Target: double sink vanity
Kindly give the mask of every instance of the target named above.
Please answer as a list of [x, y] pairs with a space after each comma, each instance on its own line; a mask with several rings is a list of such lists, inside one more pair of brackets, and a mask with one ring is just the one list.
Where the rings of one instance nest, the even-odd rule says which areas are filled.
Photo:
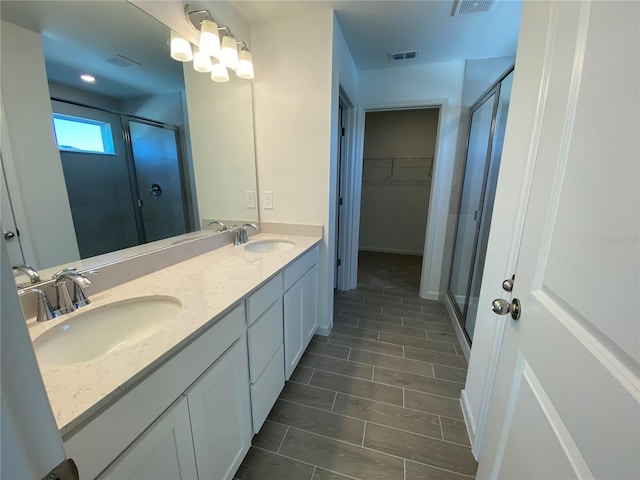
[[[188, 478], [231, 479], [250, 447], [252, 435], [258, 431], [317, 328], [319, 236], [259, 233], [242, 246], [225, 245], [94, 294], [87, 292], [93, 303], [73, 313], [45, 322], [27, 321], [49, 399], [69, 457], [77, 462], [81, 478]], [[209, 240], [203, 237], [167, 248], [166, 252]], [[126, 259], [120, 268], [128, 269]]]

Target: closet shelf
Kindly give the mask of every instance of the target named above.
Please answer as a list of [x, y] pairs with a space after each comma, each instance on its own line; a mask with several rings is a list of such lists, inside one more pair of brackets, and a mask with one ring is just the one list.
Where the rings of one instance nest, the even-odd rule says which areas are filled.
[[364, 158], [363, 163], [363, 185], [415, 185], [426, 186], [430, 185], [433, 167], [433, 163], [434, 157], [414, 157], [407, 156], [403, 157], [371, 158]]

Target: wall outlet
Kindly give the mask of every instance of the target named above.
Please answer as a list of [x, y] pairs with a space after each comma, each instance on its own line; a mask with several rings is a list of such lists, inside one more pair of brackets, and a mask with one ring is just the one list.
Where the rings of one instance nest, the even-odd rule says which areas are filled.
[[273, 209], [273, 192], [271, 191], [265, 191], [264, 194], [264, 208], [267, 209]]
[[255, 191], [245, 191], [245, 207], [251, 209], [257, 208], [256, 207], [256, 196]]

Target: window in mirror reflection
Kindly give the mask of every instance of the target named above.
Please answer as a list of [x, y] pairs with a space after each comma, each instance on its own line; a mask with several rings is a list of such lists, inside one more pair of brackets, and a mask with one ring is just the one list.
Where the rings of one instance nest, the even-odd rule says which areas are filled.
[[57, 143], [59, 149], [65, 151], [79, 151], [92, 153], [109, 154], [114, 154], [114, 146], [111, 128], [109, 123], [84, 118], [53, 114], [53, 120], [54, 130]]

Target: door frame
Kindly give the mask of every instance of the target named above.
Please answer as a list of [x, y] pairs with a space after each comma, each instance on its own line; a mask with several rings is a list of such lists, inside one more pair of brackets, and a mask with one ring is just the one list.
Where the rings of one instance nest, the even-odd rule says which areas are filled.
[[[419, 296], [431, 300], [440, 301], [441, 291], [434, 291], [431, 287], [432, 282], [440, 283], [444, 253], [444, 238], [446, 234], [446, 227], [441, 228], [441, 235], [436, 235], [439, 222], [446, 226], [449, 202], [440, 198], [445, 188], [449, 188], [452, 166], [443, 164], [445, 145], [443, 145], [443, 134], [445, 127], [446, 112], [452, 108], [446, 99], [435, 99], [427, 102], [399, 102], [365, 105], [345, 110], [346, 116], [346, 125], [345, 142], [347, 154], [342, 166], [344, 187], [344, 225], [337, 240], [338, 244], [344, 246], [344, 250], [342, 275], [339, 275], [339, 289], [348, 290], [357, 288], [358, 255], [361, 203], [365, 116], [367, 112], [394, 110], [427, 109], [438, 108], [438, 122], [426, 229]], [[440, 274], [436, 280], [431, 277], [435, 274], [434, 265], [440, 265]]]

